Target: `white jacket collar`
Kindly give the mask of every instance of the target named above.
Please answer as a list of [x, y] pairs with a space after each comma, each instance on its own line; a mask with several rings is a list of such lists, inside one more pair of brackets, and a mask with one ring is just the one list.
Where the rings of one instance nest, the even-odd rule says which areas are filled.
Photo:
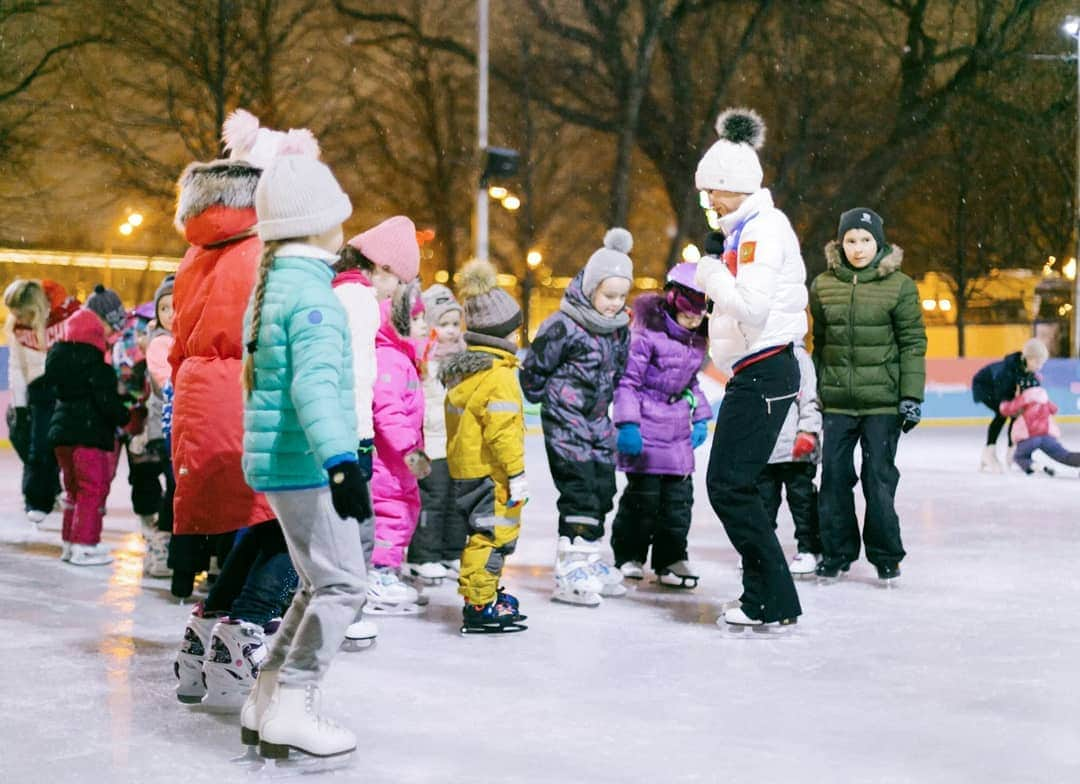
[[740, 222], [754, 213], [773, 208], [774, 204], [769, 189], [763, 188], [750, 195], [736, 211], [720, 218], [720, 225], [725, 235], [730, 235]]
[[312, 245], [300, 242], [290, 242], [282, 245], [276, 252], [274, 257], [297, 257], [319, 259], [331, 265], [340, 259], [338, 255]]

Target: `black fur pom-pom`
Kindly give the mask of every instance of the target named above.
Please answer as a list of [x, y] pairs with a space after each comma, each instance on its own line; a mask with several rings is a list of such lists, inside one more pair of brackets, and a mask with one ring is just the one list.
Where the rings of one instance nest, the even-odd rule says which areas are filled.
[[724, 111], [718, 116], [715, 127], [720, 138], [736, 144], [747, 144], [756, 149], [760, 149], [764, 143], [766, 128], [765, 123], [761, 116], [753, 110], [745, 108], [732, 108]]

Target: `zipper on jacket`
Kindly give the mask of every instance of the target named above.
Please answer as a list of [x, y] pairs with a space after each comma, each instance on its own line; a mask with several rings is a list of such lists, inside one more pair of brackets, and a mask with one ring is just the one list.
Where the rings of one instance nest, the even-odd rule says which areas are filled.
[[858, 280], [858, 273], [853, 274], [851, 293], [849, 300], [849, 325], [848, 329], [849, 333], [849, 377], [848, 392], [850, 404], [854, 404], [854, 351], [855, 347], [854, 334], [854, 309], [855, 293]]
[[767, 408], [767, 413], [771, 415], [772, 404], [776, 402], [797, 398], [799, 394], [798, 389], [796, 392], [786, 395], [771, 397], [765, 397], [765, 400]]

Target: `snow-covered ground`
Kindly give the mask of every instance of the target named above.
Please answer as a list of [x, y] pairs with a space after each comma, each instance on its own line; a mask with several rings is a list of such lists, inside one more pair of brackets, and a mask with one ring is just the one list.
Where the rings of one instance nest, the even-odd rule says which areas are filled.
[[[521, 547], [511, 559], [506, 582], [529, 616], [529, 631], [519, 635], [461, 637], [459, 601], [450, 585], [430, 590], [431, 604], [424, 616], [385, 619], [375, 648], [339, 656], [325, 685], [327, 711], [359, 732], [362, 751], [350, 769], [322, 777], [361, 782], [785, 782], [861, 783], [1072, 782], [1080, 780], [1080, 480], [976, 473], [981, 430], [920, 428], [902, 440], [899, 502], [908, 557], [899, 589], [882, 590], [864, 560], [839, 585], [798, 584], [805, 613], [792, 636], [778, 640], [730, 636], [716, 627], [717, 606], [740, 592], [735, 553], [699, 491], [690, 551], [703, 576], [700, 589], [684, 594], [645, 584], [595, 610], [552, 604], [548, 599], [554, 542], [554, 498], [539, 436], [528, 437], [528, 472], [534, 498], [526, 508]], [[120, 555], [110, 567], [78, 568], [59, 562], [59, 516], [48, 518], [44, 531], [27, 536], [18, 489], [19, 466], [13, 451], [0, 449], [0, 677], [4, 718], [0, 736], [0, 782], [218, 782], [255, 780], [228, 760], [240, 751], [237, 720], [182, 707], [173, 697], [172, 659], [189, 609], [170, 601], [167, 582], [141, 578], [138, 535], [123, 474], [114, 483], [105, 535]], [[784, 518], [780, 531], [785, 550], [793, 551], [790, 518]], [[1080, 429], [1070, 428], [1065, 441], [1080, 446]]]

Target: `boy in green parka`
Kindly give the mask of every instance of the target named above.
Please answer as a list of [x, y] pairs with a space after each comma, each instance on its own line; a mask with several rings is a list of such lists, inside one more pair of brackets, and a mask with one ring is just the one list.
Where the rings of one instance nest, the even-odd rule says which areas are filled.
[[[823, 558], [816, 571], [819, 578], [834, 579], [859, 557], [860, 541], [852, 488], [861, 479], [866, 505], [863, 535], [867, 558], [877, 569], [878, 578], [889, 581], [900, 576], [899, 564], [905, 555], [894, 503], [899, 474], [894, 461], [901, 431], [908, 432], [919, 423], [925, 382], [926, 335], [917, 288], [912, 278], [900, 271], [903, 251], [886, 242], [882, 218], [872, 210], [861, 207], [842, 213], [837, 239], [825, 246], [828, 268], [812, 282], [809, 299], [813, 324], [813, 356], [824, 419], [823, 428], [822, 481], [819, 503]], [[859, 477], [854, 470], [854, 447], [861, 444], [862, 466]]]

